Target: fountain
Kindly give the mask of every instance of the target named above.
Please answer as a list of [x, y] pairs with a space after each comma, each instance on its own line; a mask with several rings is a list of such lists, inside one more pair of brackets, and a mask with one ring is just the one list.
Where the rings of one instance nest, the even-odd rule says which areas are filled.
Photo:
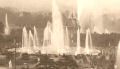
[[52, 45], [51, 43], [51, 49], [52, 49], [54, 53], [58, 54], [62, 54], [66, 53], [64, 43], [64, 31], [63, 26], [62, 17], [59, 9], [56, 3], [56, 0], [53, 0], [52, 3], [52, 37], [51, 41]]
[[91, 33], [89, 27], [86, 31], [86, 36], [85, 45], [84, 54], [86, 54], [97, 55], [101, 52], [100, 51], [94, 48], [92, 42]]
[[[80, 39], [80, 28], [78, 26], [77, 35], [77, 45], [75, 53], [75, 55], [81, 54]], [[80, 0], [77, 0], [77, 17], [78, 25], [80, 25], [80, 17], [82, 12], [82, 8], [80, 2], [81, 4]]]
[[32, 44], [33, 36], [30, 30], [28, 35], [28, 33], [26, 27], [23, 28], [22, 37], [22, 48], [18, 51], [20, 52], [27, 53], [31, 53], [31, 48]]
[[28, 46], [28, 31], [27, 33], [26, 27], [23, 28], [22, 37], [22, 48], [24, 48]]
[[80, 54], [81, 49], [80, 44], [80, 31], [78, 27], [77, 34], [77, 48], [75, 54], [76, 55]]
[[47, 25], [44, 30], [44, 35], [43, 44], [42, 51], [40, 51], [44, 54], [48, 53], [47, 52], [47, 46], [48, 48], [51, 44], [51, 37], [52, 31], [51, 26], [52, 26], [50, 22], [48, 20]]
[[8, 69], [13, 69], [12, 62], [10, 59]]
[[24, 53], [33, 54], [39, 51], [40, 50], [38, 46], [39, 41], [38, 40], [37, 31], [35, 27], [34, 28], [34, 36], [33, 34], [30, 29], [28, 33], [26, 27], [23, 27], [22, 38], [22, 47], [17, 49], [17, 52]]
[[10, 29], [8, 23], [8, 17], [6, 13], [5, 18], [5, 30], [4, 31], [5, 35], [9, 35], [10, 33]]
[[49, 54], [47, 53], [52, 54], [61, 54], [61, 55], [68, 52], [69, 41], [68, 30], [66, 27], [65, 32], [64, 31], [63, 25], [62, 18], [60, 11], [56, 3], [56, 0], [53, 0], [52, 3], [52, 24], [49, 22], [48, 22], [46, 27], [44, 31], [44, 33], [43, 46], [42, 51], [45, 55], [45, 53]]
[[80, 17], [82, 13], [84, 7], [83, 4], [84, 6], [83, 2], [80, 1], [82, 0], [77, 0], [77, 19], [79, 22], [80, 18]]
[[35, 50], [38, 49], [38, 51], [40, 47], [39, 46], [39, 42], [37, 30], [35, 26], [34, 27], [34, 38], [33, 43], [34, 41], [33, 45]]
[[86, 30], [86, 34], [85, 47], [85, 52], [86, 54], [90, 54], [90, 49], [92, 49], [92, 42], [91, 38], [90, 29], [88, 29]]
[[65, 45], [64, 43], [65, 46], [66, 52], [67, 53], [71, 52], [68, 50], [70, 50], [69, 45], [69, 36], [68, 27], [66, 27], [65, 29], [65, 33], [64, 37], [65, 35], [64, 40]]
[[44, 30], [44, 37], [43, 42], [43, 46], [47, 46], [51, 44], [51, 32], [52, 34], [51, 23], [49, 22], [48, 21], [47, 25]]
[[119, 60], [120, 56], [120, 40], [119, 42], [117, 50], [117, 54], [116, 59], [115, 69], [120, 69], [120, 64], [119, 66], [120, 62], [120, 58]]
[[28, 40], [29, 38], [28, 43], [28, 47], [27, 47], [29, 51], [29, 52], [34, 51], [31, 49], [34, 49], [34, 40], [33, 35], [30, 29], [29, 31], [29, 36]]
[[[90, 29], [88, 29], [86, 30], [85, 48], [84, 49], [82, 47], [80, 47], [80, 39], [79, 39], [80, 38], [80, 32], [79, 32], [79, 28], [77, 32], [77, 49], [75, 53], [76, 56], [77, 54], [92, 54], [92, 55], [95, 55], [101, 52], [99, 50], [97, 50], [93, 48], [93, 45], [92, 44], [91, 32], [90, 32]], [[80, 25], [80, 18], [83, 11], [83, 10], [85, 10], [87, 4], [85, 0], [77, 0], [77, 20], [78, 20], [78, 25]], [[96, 27], [94, 27], [94, 30], [96, 30]], [[82, 32], [82, 27], [80, 30]], [[83, 51], [84, 50], [84, 51]]]

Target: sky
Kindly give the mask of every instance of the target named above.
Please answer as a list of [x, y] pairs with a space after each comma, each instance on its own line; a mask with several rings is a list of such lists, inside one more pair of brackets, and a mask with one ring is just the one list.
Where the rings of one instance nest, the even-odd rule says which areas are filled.
[[[52, 0], [0, 0], [0, 7], [8, 7], [17, 8], [18, 10], [31, 11], [35, 11], [33, 12], [37, 11], [40, 11], [41, 9], [46, 10], [51, 9]], [[114, 10], [112, 9], [116, 10], [120, 10], [119, 6], [120, 4], [120, 0], [79, 0], [80, 3], [78, 3], [82, 5], [79, 5], [83, 7], [82, 8], [84, 7], [85, 8], [93, 10], [99, 9], [102, 10], [100, 9]], [[56, 0], [60, 7], [64, 8], [62, 9], [72, 8], [76, 8], [77, 6], [77, 2], [79, 1], [75, 0]]]
[[[26, 11], [30, 11], [35, 12], [43, 10], [51, 10], [51, 8], [52, 0], [0, 0], [0, 7], [8, 7], [15, 8], [19, 10]], [[65, 2], [65, 0], [61, 0], [57, 0], [57, 2], [61, 7], [68, 8], [69, 7], [70, 8], [74, 6], [75, 6], [75, 1], [74, 0], [70, 0]]]

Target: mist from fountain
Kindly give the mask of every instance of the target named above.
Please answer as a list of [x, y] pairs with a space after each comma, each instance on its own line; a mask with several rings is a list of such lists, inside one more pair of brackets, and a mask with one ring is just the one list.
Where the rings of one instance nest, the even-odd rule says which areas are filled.
[[5, 27], [4, 31], [5, 35], [9, 35], [10, 33], [10, 29], [8, 23], [8, 17], [6, 13], [5, 18]]
[[82, 4], [80, 0], [77, 0], [77, 19], [79, 22], [81, 14], [83, 9]]

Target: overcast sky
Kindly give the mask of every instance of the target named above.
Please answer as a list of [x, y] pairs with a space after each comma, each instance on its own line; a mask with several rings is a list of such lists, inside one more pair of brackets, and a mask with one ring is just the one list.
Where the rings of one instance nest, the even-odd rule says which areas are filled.
[[[31, 11], [40, 11], [41, 9], [43, 10], [46, 9], [44, 10], [48, 9], [46, 10], [50, 9], [49, 10], [51, 9], [52, 0], [0, 0], [0, 7], [8, 7], [17, 8], [18, 10]], [[116, 10], [120, 10], [119, 5], [120, 7], [120, 0], [79, 0], [80, 3], [78, 3], [82, 5], [81, 6], [85, 8], [99, 9], [102, 10], [100, 9], [114, 10], [112, 9]], [[77, 6], [76, 7], [77, 3], [77, 0], [57, 0], [57, 2], [61, 8], [67, 9], [68, 8], [76, 8]]]
[[[52, 0], [0, 0], [0, 7], [8, 7], [17, 8], [19, 10], [30, 11], [34, 11], [37, 12], [35, 11], [46, 10], [50, 10], [51, 8]], [[76, 5], [74, 4], [77, 3], [73, 0], [67, 0], [69, 1], [65, 0], [57, 0], [57, 2], [59, 5], [60, 6], [66, 8], [70, 7], [68, 8], [70, 8]]]

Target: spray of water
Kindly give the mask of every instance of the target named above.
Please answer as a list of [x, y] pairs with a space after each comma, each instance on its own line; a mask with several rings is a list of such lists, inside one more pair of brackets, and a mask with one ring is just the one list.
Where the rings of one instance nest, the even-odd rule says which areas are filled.
[[63, 26], [62, 17], [59, 9], [57, 3], [56, 5], [56, 0], [53, 0], [52, 3], [52, 38], [51, 43], [52, 41], [52, 47], [53, 45], [52, 50], [53, 48], [55, 52], [59, 54], [61, 54], [65, 53], [64, 39], [64, 31]]
[[9, 35], [10, 33], [10, 29], [8, 23], [8, 17], [6, 13], [5, 18], [5, 30], [4, 31], [5, 35]]
[[9, 67], [7, 68], [12, 69], [13, 68], [11, 59], [9, 62]]
[[120, 40], [118, 46], [117, 51], [116, 62], [115, 69], [120, 69], [120, 58], [119, 60], [120, 56]]
[[77, 34], [77, 48], [75, 54], [75, 55], [80, 54], [81, 49], [80, 44], [80, 31], [78, 27]]
[[28, 34], [26, 28], [26, 27], [23, 28], [22, 37], [22, 48], [29, 46], [28, 45]]
[[20, 52], [31, 54], [39, 51], [41, 49], [38, 48], [39, 44], [37, 33], [37, 31], [35, 27], [34, 28], [34, 36], [33, 34], [30, 29], [28, 33], [26, 27], [23, 28], [22, 37], [22, 48], [17, 51]]
[[[42, 51], [40, 51], [44, 54], [46, 54], [48, 50], [47, 51], [47, 47], [49, 47], [50, 46], [51, 48], [51, 37], [52, 31], [51, 26], [52, 26], [50, 22], [48, 21], [46, 26], [44, 30], [44, 37], [43, 42]], [[49, 48], [49, 50], [50, 50], [50, 49]]]
[[71, 52], [69, 51], [70, 49], [69, 45], [70, 47], [69, 42], [69, 34], [68, 27], [66, 27], [65, 29], [65, 33], [64, 37], [65, 35], [64, 39], [65, 37], [64, 44], [65, 42], [65, 47], [66, 53], [67, 53]]
[[90, 50], [92, 50], [92, 41], [90, 31], [90, 29], [88, 29], [86, 30], [86, 34], [85, 47], [85, 52], [86, 54], [90, 54]]
[[34, 38], [33, 43], [34, 41], [33, 45], [35, 49], [39, 49], [40, 47], [39, 46], [39, 42], [37, 30], [35, 26], [34, 27]]

